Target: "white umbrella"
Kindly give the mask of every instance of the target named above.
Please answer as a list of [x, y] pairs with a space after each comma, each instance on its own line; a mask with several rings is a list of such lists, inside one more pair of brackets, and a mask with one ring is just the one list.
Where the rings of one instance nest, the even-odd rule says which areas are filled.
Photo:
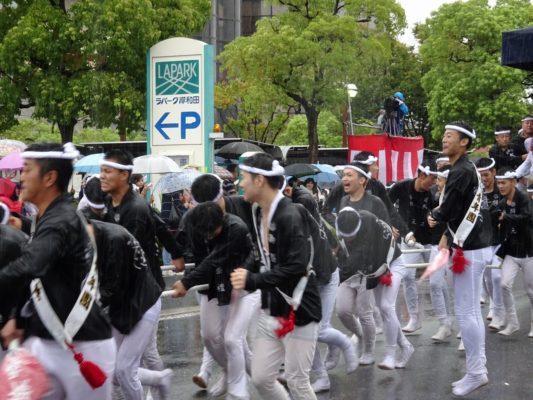
[[141, 156], [134, 159], [134, 164], [133, 173], [148, 174], [162, 174], [178, 172], [183, 172], [176, 163], [170, 158], [165, 156], [159, 155], [144, 155], [146, 156]]

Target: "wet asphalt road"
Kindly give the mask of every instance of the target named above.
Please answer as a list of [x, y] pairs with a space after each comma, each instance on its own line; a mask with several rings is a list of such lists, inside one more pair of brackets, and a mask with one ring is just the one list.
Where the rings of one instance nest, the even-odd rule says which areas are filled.
[[[375, 365], [362, 367], [350, 376], [345, 375], [342, 360], [336, 368], [330, 372], [331, 390], [318, 396], [318, 400], [346, 400], [350, 399], [397, 400], [419, 399], [432, 400], [453, 398], [450, 384], [464, 375], [465, 362], [464, 353], [458, 351], [459, 340], [455, 338], [458, 326], [454, 325], [454, 334], [448, 343], [436, 344], [429, 339], [437, 330], [438, 324], [432, 313], [428, 283], [418, 287], [423, 314], [422, 329], [408, 337], [416, 350], [405, 370], [385, 371], [378, 369]], [[516, 280], [515, 299], [522, 329], [509, 338], [487, 331], [486, 349], [490, 383], [465, 399], [526, 400], [533, 399], [533, 338], [527, 338], [530, 321], [529, 303], [519, 279]], [[166, 366], [174, 370], [171, 399], [211, 399], [205, 390], [201, 390], [191, 382], [191, 377], [199, 370], [202, 347], [199, 332], [199, 318], [194, 296], [189, 294], [184, 300], [165, 300], [158, 332], [159, 349]], [[380, 362], [384, 353], [384, 335], [378, 335], [376, 346], [376, 360]], [[397, 308], [403, 317], [405, 308], [401, 290]], [[338, 320], [334, 318], [333, 325], [346, 332]], [[250, 386], [252, 399], [260, 399], [254, 389]], [[220, 373], [217, 369], [211, 382], [215, 383]], [[483, 306], [483, 316], [488, 313], [488, 306]], [[325, 346], [319, 345], [324, 355]], [[402, 318], [402, 325], [407, 321]]]

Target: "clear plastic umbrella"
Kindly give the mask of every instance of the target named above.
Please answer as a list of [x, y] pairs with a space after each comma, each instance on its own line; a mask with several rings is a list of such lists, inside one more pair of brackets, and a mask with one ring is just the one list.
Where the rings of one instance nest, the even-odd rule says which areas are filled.
[[134, 159], [134, 164], [133, 173], [146, 174], [164, 174], [181, 172], [182, 171], [176, 162], [175, 162], [170, 158], [165, 156], [159, 155], [144, 155], [146, 156], [141, 156]]
[[172, 193], [181, 190], [190, 188], [193, 182], [198, 176], [203, 174], [195, 169], [187, 168], [182, 171], [184, 172], [174, 173], [170, 173], [163, 176], [161, 178], [157, 183], [154, 188], [154, 193], [162, 193], [160, 194]]
[[15, 140], [7, 139], [0, 139], [0, 157], [6, 156], [8, 154], [15, 152], [21, 152], [25, 150], [27, 146], [23, 142]]

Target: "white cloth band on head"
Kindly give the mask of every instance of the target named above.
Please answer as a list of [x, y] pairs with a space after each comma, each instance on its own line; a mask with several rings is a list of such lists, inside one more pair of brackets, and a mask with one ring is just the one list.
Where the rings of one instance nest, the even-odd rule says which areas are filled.
[[441, 162], [449, 162], [449, 157], [440, 157], [435, 160], [435, 161], [437, 164]]
[[497, 135], [507, 134], [511, 134], [511, 130], [502, 130], [500, 131], [495, 131], [494, 134]]
[[446, 170], [442, 172], [437, 172], [437, 176], [442, 178], [447, 179], [449, 174], [449, 170]]
[[370, 165], [374, 163], [379, 161], [380, 160], [376, 157], [372, 155], [368, 155], [370, 156], [365, 160], [364, 161], [360, 160], [354, 160], [354, 162], [360, 163], [366, 165]]
[[425, 174], [426, 175], [438, 175], [438, 173], [434, 171], [431, 171], [430, 167], [428, 166], [423, 167], [422, 165], [419, 165], [417, 169], [421, 172]]
[[0, 220], [0, 225], [5, 225], [8, 223], [10, 215], [10, 211], [8, 206], [5, 204], [1, 202], [0, 203], [0, 209], [1, 207], [4, 211], [4, 214], [2, 218], [2, 220]]
[[523, 122], [533, 120], [533, 117], [529, 116], [524, 118], [520, 121]]
[[239, 165], [239, 169], [243, 171], [259, 175], [272, 177], [275, 176], [283, 176], [285, 173], [285, 169], [281, 166], [277, 160], [273, 160], [272, 165], [272, 170], [266, 170], [241, 164]]
[[134, 166], [132, 165], [126, 165], [118, 163], [103, 159], [99, 161], [99, 165], [102, 166], [106, 166], [121, 170], [133, 170]]
[[344, 208], [340, 210], [339, 215], [343, 212], [352, 212], [356, 214], [359, 218], [357, 225], [353, 231], [349, 233], [343, 232], [339, 229], [337, 221], [335, 222], [335, 226], [338, 236], [343, 237], [349, 238], [355, 236], [358, 232], [360, 229], [361, 225], [361, 221], [360, 214], [354, 209], [350, 207], [344, 207]]
[[103, 209], [105, 208], [105, 204], [104, 203], [100, 204], [97, 204], [92, 202], [85, 196], [86, 201], [88, 205], [92, 208], [97, 209]]
[[74, 160], [79, 157], [80, 153], [71, 142], [63, 144], [63, 151], [25, 151], [20, 154], [23, 159], [59, 159]]
[[506, 171], [504, 175], [498, 175], [494, 178], [497, 180], [501, 180], [516, 179], [517, 177], [516, 173], [513, 171]]
[[485, 167], [478, 167], [477, 170], [479, 172], [481, 172], [489, 170], [495, 167], [496, 163], [495, 159], [491, 158], [490, 157], [491, 163], [491, 164]]
[[364, 170], [356, 166], [350, 164], [344, 166], [344, 169], [346, 169], [346, 168], [354, 170], [361, 174], [368, 179], [372, 178], [371, 177], [370, 173], [365, 172]]
[[477, 138], [476, 137], [476, 133], [473, 129], [472, 132], [462, 127], [455, 125], [446, 125], [445, 128], [446, 129], [454, 130], [459, 132], [463, 133], [473, 139]]
[[533, 193], [533, 187], [529, 187], [526, 189], [528, 193]]

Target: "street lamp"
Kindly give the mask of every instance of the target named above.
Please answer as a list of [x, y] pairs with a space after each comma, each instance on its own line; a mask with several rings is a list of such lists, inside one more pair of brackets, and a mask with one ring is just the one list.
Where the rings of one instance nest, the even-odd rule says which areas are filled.
[[348, 107], [349, 117], [350, 129], [350, 133], [353, 137], [354, 133], [353, 131], [352, 114], [351, 103], [351, 99], [356, 97], [358, 92], [357, 86], [352, 83], [350, 83], [346, 85], [346, 87], [348, 95]]

